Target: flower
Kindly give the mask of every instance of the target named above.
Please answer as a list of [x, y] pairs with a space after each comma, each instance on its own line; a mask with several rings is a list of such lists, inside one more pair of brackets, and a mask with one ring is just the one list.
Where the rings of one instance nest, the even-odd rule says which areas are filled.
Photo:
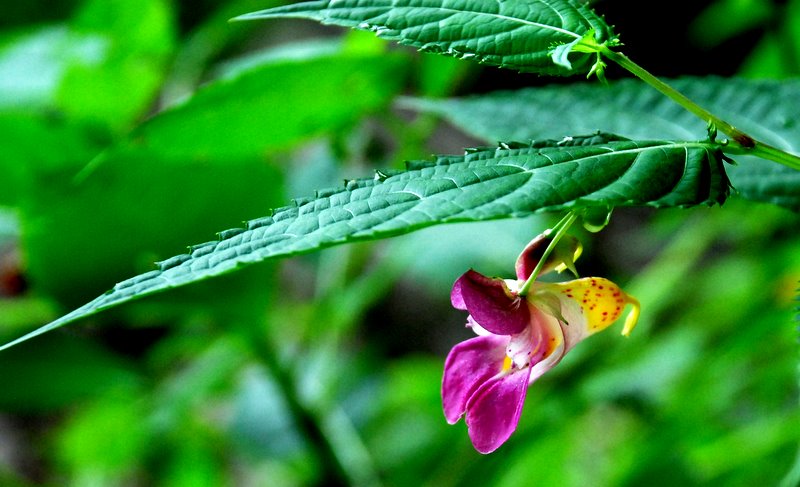
[[[452, 289], [451, 300], [455, 308], [468, 311], [467, 324], [478, 336], [460, 343], [453, 347], [445, 362], [442, 386], [443, 410], [448, 423], [455, 424], [464, 414], [473, 446], [481, 453], [490, 453], [502, 445], [516, 429], [529, 385], [557, 364], [581, 340], [608, 327], [620, 317], [627, 304], [632, 304], [621, 333], [627, 336], [635, 326], [639, 312], [639, 303], [612, 282], [603, 278], [583, 278], [561, 283], [546, 283], [534, 282], [525, 296], [520, 296], [519, 292], [534, 270], [549, 239], [545, 233], [533, 240], [522, 252], [516, 262], [517, 279], [490, 278], [470, 269], [456, 281]], [[574, 267], [572, 262], [580, 253], [580, 245], [574, 240], [568, 245], [563, 239], [543, 266], [542, 272]]]

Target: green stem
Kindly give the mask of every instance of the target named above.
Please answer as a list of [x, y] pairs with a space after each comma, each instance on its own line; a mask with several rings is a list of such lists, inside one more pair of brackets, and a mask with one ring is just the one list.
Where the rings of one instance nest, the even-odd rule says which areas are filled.
[[800, 157], [764, 143], [756, 141], [756, 146], [745, 153], [756, 156], [779, 163], [797, 170], [800, 170]]
[[578, 216], [577, 212], [571, 211], [565, 216], [551, 229], [546, 232], [546, 235], [556, 232], [546, 248], [536, 266], [529, 277], [520, 289], [518, 293], [520, 297], [526, 296], [534, 282], [540, 273], [546, 261], [560, 240], [566, 233]]
[[601, 54], [630, 72], [704, 121], [712, 124], [718, 129], [730, 137], [736, 144], [736, 151], [740, 153], [756, 156], [782, 164], [796, 170], [800, 170], [800, 157], [758, 141], [702, 107], [634, 62], [624, 54], [611, 50], [608, 46], [600, 45], [595, 47]]
[[283, 397], [286, 401], [291, 414], [308, 443], [316, 454], [322, 471], [317, 484], [321, 486], [344, 487], [352, 485], [350, 473], [341, 461], [334, 445], [324, 430], [321, 419], [304, 404], [295, 385], [296, 379], [277, 357], [277, 352], [270, 339], [260, 327], [248, 326], [242, 326], [243, 337], [250, 345], [258, 360], [267, 368], [279, 387]]

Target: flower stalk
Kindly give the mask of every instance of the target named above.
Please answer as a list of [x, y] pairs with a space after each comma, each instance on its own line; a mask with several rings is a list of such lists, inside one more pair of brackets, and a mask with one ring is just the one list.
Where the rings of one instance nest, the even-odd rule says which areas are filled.
[[614, 62], [680, 105], [685, 109], [718, 129], [730, 137], [734, 143], [726, 147], [735, 148], [737, 153], [757, 156], [786, 166], [796, 170], [800, 170], [800, 157], [755, 139], [726, 121], [713, 114], [637, 64], [624, 54], [612, 50], [606, 45], [597, 45], [593, 47], [605, 57]]
[[518, 295], [524, 298], [530, 290], [532, 285], [543, 269], [545, 264], [560, 240], [566, 233], [578, 217], [577, 212], [571, 211], [566, 215], [551, 229], [544, 232], [545, 237], [555, 232], [555, 234], [531, 274], [519, 290]]

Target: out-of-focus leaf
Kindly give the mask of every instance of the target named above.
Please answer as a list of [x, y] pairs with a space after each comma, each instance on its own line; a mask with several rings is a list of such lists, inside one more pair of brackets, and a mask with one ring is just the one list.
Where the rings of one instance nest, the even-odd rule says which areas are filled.
[[0, 390], [0, 409], [19, 412], [50, 411], [90, 398], [110, 390], [134, 388], [140, 384], [140, 376], [126, 360], [86, 340], [66, 335], [52, 335], [30, 347], [22, 347], [0, 357], [0, 368], [3, 372], [3, 386]]
[[[67, 303], [82, 300], [81, 294], [100, 292], [103, 281], [139, 272], [155, 260], [174, 253], [188, 242], [199, 240], [221, 228], [237, 225], [243, 218], [252, 218], [275, 206], [281, 196], [282, 176], [263, 159], [267, 150], [283, 148], [340, 127], [386, 104], [401, 84], [402, 57], [373, 54], [352, 54], [344, 53], [297, 61], [268, 61], [211, 85], [182, 105], [157, 116], [132, 134], [131, 138], [107, 152], [78, 184], [73, 177], [83, 161], [75, 160], [58, 170], [38, 171], [31, 182], [33, 189], [23, 215], [23, 242], [29, 256], [28, 269], [34, 287]], [[64, 232], [58, 245], [52, 245], [52, 235]], [[341, 104], [342, 93], [352, 102]], [[225, 194], [225, 203], [220, 205], [219, 196]]]
[[572, 66], [556, 65], [551, 58], [551, 51], [555, 45], [565, 45], [579, 40], [591, 32], [598, 43], [613, 39], [612, 28], [587, 5], [577, 0], [510, 0], [495, 3], [482, 0], [454, 0], [444, 3], [439, 0], [405, 0], [401, 2], [386, 0], [317, 0], [264, 10], [241, 16], [237, 20], [280, 18], [307, 18], [330, 24], [373, 31], [381, 37], [428, 51], [474, 60], [492, 65], [545, 74], [572, 74], [587, 66], [594, 59], [590, 54], [575, 52], [569, 53]]
[[73, 65], [96, 65], [101, 64], [108, 48], [107, 40], [97, 34], [76, 33], [63, 24], [45, 27], [7, 39], [0, 49], [0, 108], [55, 108], [57, 104], [57, 92], [69, 67]]
[[760, 41], [745, 59], [742, 64], [739, 74], [746, 77], [758, 79], [767, 78], [792, 78], [800, 75], [800, 59], [796, 46], [800, 45], [800, 0], [790, 0], [780, 4], [776, 20], [770, 27]]
[[0, 28], [4, 29], [12, 26], [23, 25], [27, 25], [63, 18], [67, 16], [79, 2], [79, 0], [28, 0], [24, 2], [15, 2], [4, 5], [2, 18], [0, 18]]
[[138, 395], [121, 393], [108, 395], [81, 409], [63, 425], [55, 439], [55, 455], [61, 469], [70, 480], [71, 485], [115, 485], [140, 484], [142, 479], [137, 471], [154, 439], [152, 428], [146, 418], [146, 404]]
[[259, 25], [252, 23], [231, 23], [227, 20], [243, 11], [282, 4], [281, 0], [235, 0], [222, 3], [214, 13], [204, 20], [202, 24], [189, 34], [177, 47], [171, 67], [162, 87], [161, 99], [166, 105], [170, 106], [190, 96], [201, 82], [203, 74], [216, 57], [236, 43], [245, 40]]
[[0, 113], [0, 144], [4, 149], [3, 155], [0, 159], [0, 178], [2, 185], [0, 192], [0, 205], [19, 206], [36, 191], [31, 185], [33, 174], [37, 172], [57, 171], [64, 167], [74, 167], [76, 161], [85, 161], [91, 158], [98, 149], [81, 130], [67, 123], [49, 117], [20, 113]]
[[160, 114], [133, 131], [129, 140], [116, 149], [146, 148], [168, 158], [202, 161], [215, 158], [263, 157], [267, 150], [285, 149], [298, 142], [342, 128], [353, 123], [366, 113], [376, 111], [387, 104], [392, 96], [401, 88], [404, 77], [404, 56], [397, 54], [344, 52], [302, 60], [268, 57], [251, 68], [237, 71], [202, 88], [188, 101]]
[[124, 129], [143, 114], [152, 103], [173, 45], [172, 11], [164, 0], [88, 0], [68, 24], [48, 26], [7, 40], [0, 52], [0, 107], [59, 111], [77, 121], [86, 122], [116, 131]]
[[[24, 206], [22, 214], [23, 230], [22, 243], [27, 255], [27, 274], [34, 289], [65, 303], [79, 302], [107, 286], [102, 283], [112, 276], [122, 277], [148, 268], [152, 262], [184, 248], [187, 241], [203, 238], [222, 226], [234, 225], [248, 215], [259, 215], [282, 198], [281, 173], [272, 165], [256, 160], [227, 161], [218, 159], [205, 161], [165, 159], [158, 154], [144, 150], [119, 151], [107, 159], [80, 183], [74, 183], [75, 167], [37, 174], [33, 184], [36, 189]], [[55, 245], [53, 235], [60, 235]], [[227, 195], [221, 203], [219, 195]]]
[[714, 47], [748, 30], [759, 26], [768, 21], [775, 8], [772, 1], [768, 0], [716, 0], [696, 17], [689, 27], [689, 34], [695, 43], [706, 48]]
[[465, 76], [471, 67], [468, 63], [461, 62], [457, 59], [433, 55], [426, 53], [421, 53], [419, 60], [419, 69], [418, 73], [419, 81], [419, 92], [426, 96], [437, 97], [450, 95]]
[[219, 438], [211, 431], [207, 430], [200, 425], [187, 428], [181, 428], [180, 434], [184, 437], [178, 439], [165, 454], [166, 465], [162, 474], [163, 481], [159, 484], [165, 487], [211, 487], [236, 483], [230, 476], [229, 471], [219, 453]]
[[[601, 206], [646, 206], [663, 207], [721, 203], [727, 198], [729, 187], [718, 144], [708, 142], [632, 141], [605, 134], [596, 135], [470, 151], [463, 156], [442, 156], [435, 160], [410, 163], [407, 171], [388, 174], [378, 172], [374, 178], [349, 181], [344, 188], [323, 189], [313, 198], [295, 201], [295, 205], [275, 210], [272, 216], [250, 221], [246, 227], [221, 232], [218, 240], [191, 247], [191, 253], [176, 256], [160, 263], [158, 269], [117, 284], [112, 290], [72, 312], [10, 344], [6, 347], [97, 312], [143, 296], [233, 271], [242, 266], [272, 258], [290, 256], [348, 242], [379, 239], [442, 223], [520, 217], [537, 212]], [[52, 230], [52, 225], [42, 225], [42, 229]]]
[[74, 63], [69, 66], [57, 92], [58, 106], [75, 119], [99, 123], [117, 130], [125, 129], [132, 122], [143, 115], [152, 103], [165, 72], [167, 60], [173, 49], [174, 39], [172, 11], [167, 0], [88, 0], [77, 13], [70, 24], [71, 30], [80, 35], [100, 36], [106, 44], [102, 62], [93, 64]]
[[[687, 139], [702, 139], [707, 132], [703, 122], [648, 86], [636, 80], [622, 80], [608, 87], [592, 84], [546, 87], [447, 100], [404, 99], [402, 106], [437, 114], [471, 134], [485, 140], [524, 140], [541, 137], [559, 137], [575, 131], [609, 130], [627, 137], [640, 138], [665, 137]], [[794, 108], [800, 101], [800, 81], [761, 81], [715, 78], [678, 78], [669, 82], [691, 98], [758, 139], [794, 153], [800, 153], [800, 121]], [[771, 162], [738, 156], [740, 164], [729, 169], [731, 180], [739, 196], [747, 199], [777, 204], [800, 212], [800, 172]]]
[[[415, 357], [396, 361], [388, 368], [385, 381], [380, 388], [381, 393], [374, 398], [377, 413], [365, 428], [364, 437], [377, 465], [385, 474], [388, 485], [413, 485], [419, 481], [420, 471], [429, 475], [441, 466], [442, 457], [453, 451], [457, 440], [465, 435], [463, 430], [449, 427], [443, 419], [439, 388], [430, 386], [441, 382], [442, 364], [438, 358]], [[430, 485], [449, 485], [445, 483], [438, 484], [429, 476]]]

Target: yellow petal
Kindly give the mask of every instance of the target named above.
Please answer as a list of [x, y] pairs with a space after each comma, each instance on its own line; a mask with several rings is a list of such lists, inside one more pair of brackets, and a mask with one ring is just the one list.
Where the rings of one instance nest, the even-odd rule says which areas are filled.
[[615, 322], [621, 315], [627, 304], [631, 304], [632, 308], [626, 319], [622, 334], [627, 336], [634, 328], [638, 319], [640, 308], [639, 302], [634, 298], [628, 295], [612, 282], [603, 278], [590, 277], [552, 285], [557, 291], [559, 297], [572, 300], [578, 304], [586, 320], [587, 331], [591, 334], [601, 331]]

